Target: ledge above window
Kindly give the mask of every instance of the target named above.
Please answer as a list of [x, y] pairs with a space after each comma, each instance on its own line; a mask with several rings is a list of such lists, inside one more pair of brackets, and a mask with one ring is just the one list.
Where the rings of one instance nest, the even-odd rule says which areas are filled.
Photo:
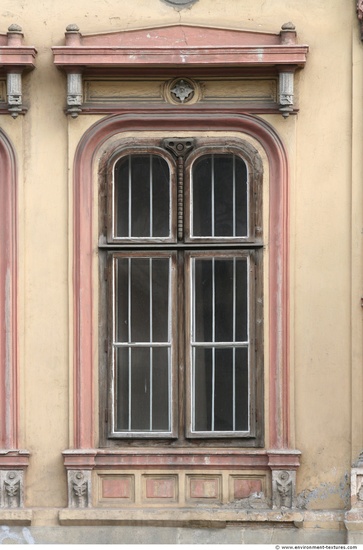
[[[65, 46], [53, 46], [54, 64], [68, 74], [68, 86], [67, 111], [75, 117], [83, 108], [85, 103], [82, 77], [122, 77], [129, 76], [146, 78], [163, 76], [166, 80], [171, 78], [170, 88], [174, 95], [167, 91], [163, 94], [166, 103], [192, 105], [201, 100], [203, 85], [198, 89], [198, 82], [190, 81], [191, 77], [209, 77], [248, 78], [274, 77], [279, 83], [275, 101], [271, 101], [270, 108], [261, 112], [279, 111], [285, 115], [295, 111], [293, 100], [294, 91], [293, 83], [295, 71], [305, 65], [309, 46], [296, 44], [296, 31], [293, 23], [286, 23], [278, 33], [183, 25], [177, 25], [95, 34], [82, 35], [76, 25], [68, 25], [65, 35]], [[186, 100], [185, 89], [196, 87]], [[182, 87], [184, 91], [178, 95], [174, 90]], [[86, 111], [91, 110], [86, 104]]]

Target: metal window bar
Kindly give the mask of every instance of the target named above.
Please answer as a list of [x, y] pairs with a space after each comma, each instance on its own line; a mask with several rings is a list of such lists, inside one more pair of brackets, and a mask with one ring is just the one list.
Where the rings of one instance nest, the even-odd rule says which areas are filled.
[[[153, 322], [152, 316], [153, 312], [152, 303], [153, 294], [152, 273], [152, 260], [150, 257], [149, 262], [149, 322], [149, 336], [150, 344], [153, 340]], [[149, 370], [150, 385], [149, 408], [150, 423], [149, 426], [150, 431], [152, 431], [152, 407], [153, 395], [152, 390], [153, 368], [153, 349], [151, 345], [150, 347], [149, 355], [150, 359]], [[151, 188], [151, 181], [150, 186]]]
[[232, 155], [232, 162], [233, 176], [232, 174], [233, 182], [233, 207], [232, 205], [233, 210], [232, 214], [233, 218], [232, 224], [233, 228], [233, 237], [237, 236], [236, 235], [236, 170], [235, 155]]
[[196, 349], [195, 345], [196, 326], [195, 295], [195, 258], [192, 261], [192, 267], [190, 276], [191, 278], [192, 302], [192, 322], [191, 331], [192, 353], [192, 393], [193, 399], [190, 400], [191, 404], [192, 411], [192, 426], [195, 430], [195, 400], [196, 396], [195, 387], [195, 367], [196, 363], [195, 358], [195, 353]]
[[149, 189], [149, 208], [150, 212], [149, 213], [150, 218], [149, 231], [149, 236], [153, 238], [153, 184], [153, 167], [152, 163], [153, 155], [149, 154], [149, 184], [150, 182]]
[[[128, 349], [128, 360], [129, 382], [129, 395], [128, 428], [131, 432], [131, 415], [132, 393], [132, 371], [131, 366], [132, 354], [132, 350], [130, 346]], [[128, 338], [129, 344], [131, 341], [131, 305], [132, 307], [131, 300], [131, 257], [128, 260]]]
[[[232, 352], [233, 356], [232, 358], [233, 372], [233, 390], [232, 388], [233, 394], [233, 431], [235, 431], [236, 423], [236, 348], [234, 347]], [[236, 259], [234, 256], [233, 261], [233, 333], [232, 337], [234, 343], [236, 340]]]
[[[172, 279], [169, 275], [168, 294], [168, 342], [153, 342], [153, 307], [152, 303], [153, 295], [153, 285], [152, 281], [153, 273], [153, 259], [149, 257], [149, 283], [150, 287], [149, 300], [149, 319], [150, 323], [149, 336], [149, 342], [132, 342], [132, 329], [131, 325], [132, 313], [132, 300], [131, 296], [132, 280], [132, 258], [128, 258], [128, 333], [127, 342], [120, 342], [116, 340], [116, 324], [114, 321], [113, 338], [113, 346], [115, 351], [118, 349], [127, 348], [128, 352], [128, 373], [129, 377], [128, 394], [129, 403], [128, 404], [128, 431], [132, 432], [132, 349], [149, 348], [150, 352], [149, 376], [150, 386], [149, 409], [150, 413], [149, 430], [153, 432], [153, 415], [152, 411], [153, 401], [153, 366], [153, 354], [154, 348], [167, 348], [168, 352], [168, 401], [169, 405], [168, 410], [168, 430], [170, 430], [171, 422], [171, 415], [170, 398], [172, 385], [171, 356], [172, 352], [171, 337], [172, 328], [171, 323], [171, 302], [170, 298], [171, 292]], [[115, 269], [114, 290], [114, 294], [117, 281], [117, 269]], [[169, 259], [169, 274], [171, 266]], [[116, 371], [116, 380], [117, 378], [117, 369]]]
[[132, 217], [132, 158], [130, 154], [128, 157], [129, 170], [128, 173], [128, 235], [129, 239], [131, 237]]
[[[215, 345], [212, 348], [212, 391], [211, 410], [211, 430], [214, 431], [215, 415]], [[212, 340], [214, 344], [215, 342], [215, 283], [215, 260], [216, 259], [212, 258]]]
[[214, 190], [215, 183], [214, 162], [214, 154], [212, 154], [211, 157], [211, 233], [213, 238], [215, 235], [215, 188]]
[[[233, 431], [236, 431], [236, 394], [237, 390], [236, 383], [236, 349], [241, 348], [246, 348], [250, 350], [251, 343], [250, 338], [250, 319], [249, 315], [250, 301], [248, 297], [247, 302], [247, 341], [236, 341], [236, 334], [237, 312], [237, 275], [236, 271], [237, 265], [237, 258], [233, 256], [233, 313], [233, 341], [215, 341], [215, 273], [215, 258], [211, 258], [212, 262], [212, 341], [197, 342], [195, 339], [196, 321], [195, 280], [195, 258], [193, 258], [192, 265], [192, 325], [191, 329], [192, 361], [193, 368], [192, 375], [192, 393], [193, 397], [192, 404], [196, 401], [195, 368], [196, 367], [195, 358], [196, 348], [206, 348], [210, 347], [212, 351], [212, 383], [211, 416], [211, 431], [215, 431], [215, 353], [216, 349], [224, 349], [228, 348], [232, 349], [233, 383]], [[195, 404], [192, 408], [192, 421], [193, 431], [195, 428]], [[247, 296], [249, 297], [250, 283], [250, 277], [247, 275]], [[248, 256], [247, 261], [247, 273], [250, 273], [250, 259]], [[250, 380], [250, 362], [248, 359], [248, 380]], [[250, 425], [250, 409], [248, 406], [248, 425]]]

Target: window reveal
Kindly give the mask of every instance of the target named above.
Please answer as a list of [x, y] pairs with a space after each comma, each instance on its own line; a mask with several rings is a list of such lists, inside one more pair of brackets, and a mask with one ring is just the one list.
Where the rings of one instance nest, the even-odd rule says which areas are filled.
[[[251, 168], [237, 147], [224, 148], [219, 145], [195, 146], [193, 140], [164, 140], [163, 147], [142, 147], [121, 151], [109, 170], [108, 237], [110, 278], [109, 293], [109, 347], [111, 438], [176, 438], [181, 428], [187, 438], [255, 438], [256, 378], [255, 303], [257, 297], [255, 281], [260, 274], [262, 244], [255, 228], [258, 193]], [[177, 412], [180, 399], [185, 407], [185, 424], [181, 427]], [[185, 385], [178, 388], [178, 365], [185, 369]], [[185, 350], [180, 348], [180, 330], [185, 336]]]

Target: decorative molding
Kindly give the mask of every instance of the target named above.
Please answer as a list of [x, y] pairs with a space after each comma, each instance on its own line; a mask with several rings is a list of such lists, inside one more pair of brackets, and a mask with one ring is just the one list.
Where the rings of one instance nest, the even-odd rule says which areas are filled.
[[83, 101], [83, 84], [82, 77], [81, 73], [73, 73], [71, 72], [67, 74], [67, 112], [74, 118], [78, 117], [78, 113], [82, 110], [81, 108]]
[[91, 506], [91, 472], [88, 470], [68, 470], [67, 474], [68, 480], [68, 506], [71, 508], [87, 508]]
[[[292, 23], [284, 24], [278, 34], [236, 29], [227, 29], [175, 24], [161, 27], [95, 34], [82, 35], [77, 25], [73, 24], [67, 27], [65, 35], [65, 46], [52, 47], [55, 65], [70, 75], [78, 74], [68, 80], [67, 112], [74, 116], [83, 110], [81, 103], [82, 93], [80, 81], [82, 71], [87, 72], [87, 78], [97, 75], [114, 74], [119, 71], [131, 77], [142, 76], [151, 70], [154, 77], [158, 72], [175, 77], [175, 73], [182, 72], [163, 93], [168, 102], [182, 106], [196, 103], [202, 95], [199, 86], [188, 77], [197, 72], [220, 77], [248, 75], [251, 71], [258, 76], [276, 76], [280, 73], [290, 75], [285, 78], [281, 76], [280, 109], [284, 117], [293, 111], [291, 80], [296, 69], [304, 67], [309, 46], [296, 44], [296, 30]], [[76, 90], [69, 90], [74, 83]]]
[[272, 473], [272, 497], [273, 509], [291, 508], [295, 508], [296, 502], [295, 503], [296, 495], [296, 471], [280, 470], [274, 470]]
[[24, 472], [21, 470], [0, 470], [0, 508], [23, 508], [24, 479]]
[[24, 46], [22, 28], [18, 25], [14, 24], [9, 27], [6, 35], [0, 33], [0, 44], [1, 72], [5, 73], [7, 80], [7, 109], [14, 119], [20, 114], [23, 114], [27, 111], [23, 105], [22, 90], [22, 74], [24, 70], [33, 69], [36, 53], [35, 47]]
[[294, 72], [280, 72], [279, 77], [279, 98], [280, 110], [285, 118], [288, 117], [291, 112], [293, 112], [294, 100]]
[[0, 243], [0, 466], [2, 466], [4, 457], [8, 460], [7, 466], [12, 467], [12, 461], [18, 461], [18, 448], [18, 383], [17, 360], [17, 232], [17, 176], [15, 154], [12, 146], [4, 132], [0, 128], [0, 160], [1, 170], [0, 203], [1, 234]]

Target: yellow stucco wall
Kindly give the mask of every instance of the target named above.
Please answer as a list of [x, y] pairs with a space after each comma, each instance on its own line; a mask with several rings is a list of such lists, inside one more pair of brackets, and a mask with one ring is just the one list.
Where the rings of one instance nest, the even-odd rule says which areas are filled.
[[291, 342], [292, 426], [296, 448], [303, 452], [297, 479], [297, 492], [308, 509], [342, 509], [348, 506], [350, 465], [363, 447], [362, 426], [362, 332], [360, 301], [362, 277], [361, 229], [362, 225], [363, 47], [360, 42], [354, 2], [314, 0], [269, 0], [200, 0], [188, 9], [177, 10], [158, 0], [140, 0], [56, 1], [2, 0], [0, 9], [2, 32], [13, 22], [23, 27], [26, 44], [37, 47], [36, 69], [24, 77], [24, 97], [30, 108], [26, 116], [14, 120], [8, 115], [0, 115], [0, 124], [14, 145], [18, 159], [19, 258], [20, 442], [32, 455], [26, 483], [26, 506], [54, 509], [38, 511], [33, 522], [37, 525], [56, 522], [56, 508], [66, 506], [66, 480], [61, 453], [71, 442], [72, 348], [72, 222], [71, 218], [72, 194], [70, 186], [74, 151], [82, 134], [101, 115], [83, 115], [74, 120], [65, 116], [66, 77], [53, 66], [52, 46], [64, 44], [64, 30], [69, 23], [77, 23], [83, 34], [173, 23], [187, 23], [278, 32], [283, 23], [291, 21], [295, 24], [299, 43], [310, 46], [307, 65], [296, 77], [299, 114], [284, 120], [279, 114], [264, 117], [279, 133], [289, 153], [291, 176], [290, 204]]

